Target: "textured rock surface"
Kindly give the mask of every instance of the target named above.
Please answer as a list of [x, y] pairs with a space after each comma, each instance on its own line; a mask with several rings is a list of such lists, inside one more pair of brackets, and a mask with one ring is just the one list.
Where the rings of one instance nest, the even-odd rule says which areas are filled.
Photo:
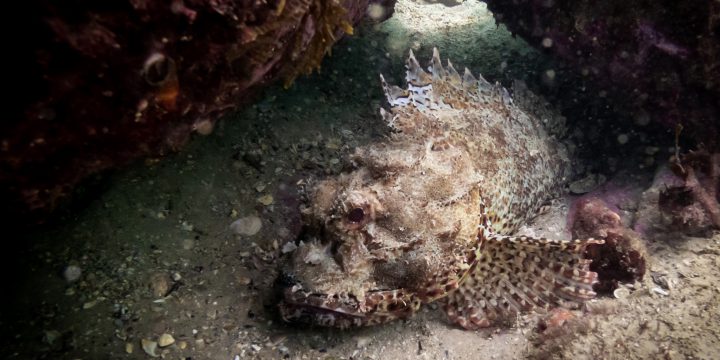
[[702, 143], [711, 148], [718, 146], [720, 90], [720, 44], [717, 40], [720, 29], [720, 3], [712, 0], [688, 1], [575, 1], [561, 0], [555, 1], [535, 0], [497, 1], [491, 0], [487, 4], [497, 20], [538, 48], [544, 49], [572, 66], [575, 70], [599, 85], [616, 106], [632, 112], [636, 124], [644, 125], [651, 121], [672, 130], [678, 123], [685, 126], [687, 135], [694, 144]]
[[698, 151], [675, 157], [671, 160], [671, 170], [685, 182], [682, 186], [670, 187], [661, 192], [658, 203], [661, 211], [668, 217], [673, 225], [678, 228], [690, 233], [702, 232], [703, 228], [712, 227], [720, 230], [720, 153], [711, 154], [705, 151]]
[[261, 2], [226, 0], [176, 0], [167, 2], [113, 0], [100, 3], [75, 0], [67, 2], [40, 1], [34, 8], [19, 12], [24, 36], [12, 61], [18, 62], [14, 69], [24, 76], [16, 86], [18, 99], [9, 118], [1, 123], [0, 180], [2, 202], [16, 215], [27, 212], [43, 213], [53, 208], [80, 181], [90, 175], [141, 156], [156, 157], [180, 148], [196, 130], [200, 135], [209, 133], [218, 117], [228, 110], [246, 102], [254, 90], [280, 76], [288, 85], [296, 76], [316, 69], [333, 43], [345, 33], [352, 33], [352, 25], [362, 18], [371, 2], [378, 5], [374, 18], [381, 19], [392, 14], [392, 1], [373, 2], [366, 0], [284, 0]]
[[573, 238], [594, 238], [603, 239], [605, 243], [588, 249], [586, 257], [593, 260], [590, 269], [598, 273], [598, 283], [593, 287], [597, 292], [607, 294], [616, 289], [620, 283], [633, 283], [642, 279], [647, 269], [646, 259], [647, 253], [644, 242], [637, 233], [623, 225], [621, 217], [598, 198], [589, 197], [579, 201], [572, 226]]

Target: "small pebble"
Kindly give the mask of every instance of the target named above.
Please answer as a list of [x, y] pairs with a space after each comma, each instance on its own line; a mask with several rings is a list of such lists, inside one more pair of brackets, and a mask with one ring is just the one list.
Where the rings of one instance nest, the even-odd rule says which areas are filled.
[[89, 309], [91, 309], [93, 307], [97, 304], [97, 301], [95, 300], [94, 300], [87, 302], [83, 303], [83, 304], [82, 308], [86, 310]]
[[263, 196], [262, 196], [257, 199], [260, 203], [266, 206], [273, 204], [274, 200], [273, 196], [268, 194]]
[[370, 338], [362, 336], [360, 337], [358, 337], [356, 341], [356, 348], [361, 349], [366, 347], [370, 342]]
[[669, 292], [659, 287], [655, 287], [650, 290], [657, 294], [664, 296], [668, 296], [669, 294]]
[[278, 334], [270, 337], [270, 343], [272, 346], [276, 346], [280, 344], [286, 340], [287, 339], [287, 335], [283, 334]]
[[63, 276], [66, 281], [69, 282], [74, 282], [78, 280], [81, 276], [82, 275], [82, 271], [80, 267], [75, 265], [68, 265], [63, 272]]
[[194, 225], [191, 224], [186, 221], [183, 221], [180, 226], [182, 230], [186, 231], [191, 232], [194, 230]]
[[556, 72], [554, 70], [550, 69], [550, 70], [545, 71], [545, 75], [548, 80], [554, 80], [554, 79], [556, 76]]
[[61, 336], [60, 332], [56, 330], [48, 330], [50, 331], [45, 331], [45, 334], [43, 338], [43, 341], [48, 344], [51, 345]]
[[125, 346], [125, 352], [129, 354], [132, 354], [134, 350], [134, 345], [131, 343], [126, 343]]
[[170, 280], [167, 274], [163, 273], [155, 273], [150, 277], [149, 286], [153, 296], [158, 297], [162, 297], [166, 296], [169, 291], [170, 287]]
[[296, 250], [297, 249], [297, 245], [292, 241], [291, 241], [284, 244], [281, 251], [282, 251], [283, 254], [292, 252]]
[[231, 230], [235, 233], [240, 235], [251, 236], [255, 235], [261, 230], [262, 226], [262, 222], [260, 218], [256, 216], [247, 216], [239, 219], [233, 222], [230, 226]]
[[193, 125], [193, 129], [199, 134], [205, 136], [211, 134], [214, 128], [214, 122], [209, 119], [201, 119]]
[[175, 343], [175, 340], [171, 334], [165, 333], [159, 337], [158, 342], [158, 346], [162, 347], [166, 347]]
[[622, 299], [626, 298], [630, 295], [630, 291], [626, 288], [624, 287], [620, 287], [616, 289], [615, 289], [613, 293], [614, 297], [618, 299]]
[[184, 250], [191, 250], [195, 245], [195, 241], [192, 239], [183, 239], [181, 245]]
[[617, 140], [619, 144], [626, 144], [629, 140], [629, 138], [627, 134], [620, 134], [619, 136], [618, 134]]

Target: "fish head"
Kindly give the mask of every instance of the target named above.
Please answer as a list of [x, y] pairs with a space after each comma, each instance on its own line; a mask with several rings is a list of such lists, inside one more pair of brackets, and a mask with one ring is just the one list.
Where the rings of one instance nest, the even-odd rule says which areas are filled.
[[[302, 208], [304, 231], [282, 268], [282, 298], [279, 311], [285, 321], [345, 328], [378, 324], [408, 317], [417, 311], [422, 304], [436, 300], [456, 288], [473, 260], [472, 245], [476, 239], [478, 219], [477, 207], [479, 194], [461, 170], [452, 177], [453, 169], [438, 169], [440, 159], [434, 159], [435, 154], [427, 154], [424, 146], [414, 148], [404, 145], [402, 153], [389, 148], [366, 148], [355, 153], [358, 169], [337, 177], [316, 182], [306, 188], [306, 200]], [[454, 166], [463, 167], [462, 156], [456, 156]]]

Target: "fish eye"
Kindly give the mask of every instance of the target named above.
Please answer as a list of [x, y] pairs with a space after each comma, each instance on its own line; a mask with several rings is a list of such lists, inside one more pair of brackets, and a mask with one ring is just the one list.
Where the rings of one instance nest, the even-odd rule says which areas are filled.
[[355, 208], [348, 213], [347, 216], [348, 221], [355, 223], [358, 223], [364, 220], [365, 214], [363, 209], [358, 207], [359, 208]]

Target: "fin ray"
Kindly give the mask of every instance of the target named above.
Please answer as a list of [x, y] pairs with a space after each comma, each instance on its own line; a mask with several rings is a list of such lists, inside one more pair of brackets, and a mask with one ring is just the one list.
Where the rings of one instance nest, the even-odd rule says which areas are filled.
[[[506, 319], [519, 312], [545, 309], [551, 306], [572, 307], [595, 296], [592, 287], [598, 277], [596, 273], [589, 271], [589, 262], [582, 257], [586, 246], [593, 244], [601, 244], [602, 240], [589, 239], [585, 240], [564, 241], [523, 236], [485, 235], [481, 228], [479, 256], [475, 265], [458, 290], [449, 294], [446, 304], [446, 310], [451, 321], [469, 329], [489, 326], [498, 320]], [[491, 294], [487, 289], [494, 289]]]

